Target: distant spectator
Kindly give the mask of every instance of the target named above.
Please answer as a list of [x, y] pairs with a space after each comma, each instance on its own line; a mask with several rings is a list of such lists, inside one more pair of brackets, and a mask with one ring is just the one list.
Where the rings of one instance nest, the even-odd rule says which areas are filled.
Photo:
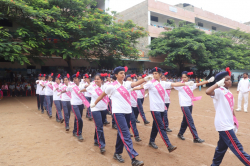
[[13, 81], [13, 83], [9, 85], [10, 95], [11, 98], [13, 95], [16, 96], [15, 91], [15, 83]]
[[2, 84], [1, 90], [3, 91], [3, 96], [7, 96], [8, 94], [8, 86], [6, 82], [3, 86]]

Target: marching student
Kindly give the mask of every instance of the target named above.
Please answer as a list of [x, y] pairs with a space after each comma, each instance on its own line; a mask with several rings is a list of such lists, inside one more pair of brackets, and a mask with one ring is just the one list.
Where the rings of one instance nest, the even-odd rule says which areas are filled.
[[45, 80], [46, 74], [42, 74], [41, 76], [41, 80], [39, 82], [38, 86], [40, 86], [39, 96], [40, 96], [41, 110], [42, 115], [44, 113], [44, 109], [45, 105], [44, 106], [45, 94], [45, 89], [43, 87], [44, 82], [45, 84]]
[[[170, 104], [170, 97], [171, 89], [166, 89], [165, 96], [165, 105], [167, 109], [165, 109], [164, 114], [163, 121], [166, 132], [171, 132], [173, 131], [169, 128], [168, 113], [168, 112]], [[166, 81], [167, 83], [167, 79], [166, 76], [168, 73], [169, 72], [164, 72], [166, 73], [162, 74], [161, 79], [161, 81]]]
[[[130, 126], [134, 135], [135, 141], [138, 142], [142, 141], [140, 137], [139, 138], [139, 133], [136, 125], [136, 121], [134, 113], [136, 111], [138, 111], [137, 102], [137, 95], [136, 90], [135, 92], [132, 88], [132, 91], [129, 91], [130, 95], [132, 111], [130, 119], [131, 119], [130, 122]], [[129, 83], [134, 82], [133, 79], [133, 78], [137, 76], [134, 74], [130, 74], [132, 75], [127, 75], [125, 81], [126, 79], [126, 84]]]
[[40, 109], [41, 103], [40, 98], [39, 91], [40, 93], [41, 87], [39, 84], [39, 83], [41, 80], [41, 75], [43, 74], [38, 74], [38, 80], [36, 80], [36, 84], [37, 86], [36, 90], [37, 102], [38, 112]]
[[[103, 153], [106, 151], [105, 148], [105, 140], [103, 128], [103, 125], [105, 121], [106, 117], [107, 105], [109, 101], [109, 100], [108, 96], [105, 96], [102, 100], [93, 107], [91, 108], [91, 112], [95, 125], [94, 145], [99, 147], [100, 148], [100, 152]], [[81, 92], [89, 92], [91, 95], [91, 104], [93, 104], [100, 95], [105, 91], [106, 87], [106, 86], [104, 83], [104, 79], [106, 76], [106, 74], [104, 74], [100, 73], [102, 74], [98, 74], [93, 78], [95, 78], [95, 82], [94, 84], [90, 84], [87, 88], [80, 91]]]
[[61, 75], [59, 74], [55, 77], [55, 81], [56, 82], [52, 83], [53, 89], [53, 100], [54, 104], [56, 107], [56, 121], [59, 122], [63, 123], [64, 121], [62, 114], [62, 109], [61, 98], [61, 94], [60, 96], [61, 92], [60, 87], [61, 83], [60, 85], [61, 81]]
[[[83, 84], [85, 88], [90, 85], [90, 76], [87, 74], [85, 74], [85, 83]], [[91, 109], [92, 108], [88, 107], [86, 113], [86, 118], [89, 118], [87, 119], [92, 120]], [[84, 92], [84, 95], [86, 99], [87, 99], [90, 104], [91, 101], [91, 94], [88, 92]]]
[[46, 109], [47, 113], [50, 118], [52, 117], [52, 112], [53, 96], [53, 88], [52, 84], [53, 78], [53, 74], [52, 72], [49, 76], [48, 74], [48, 82], [43, 83], [42, 86], [44, 89], [45, 87], [45, 97], [46, 107], [47, 105]]
[[[143, 105], [145, 94], [145, 90], [143, 89], [135, 91], [137, 92], [137, 104], [138, 110], [135, 110], [135, 114], [136, 122], [139, 123], [141, 122], [139, 120], [138, 122], [138, 117], [139, 113], [140, 115], [143, 120], [145, 125], [150, 123], [146, 118], [143, 107]], [[139, 75], [138, 80], [140, 80], [147, 76], [146, 74], [142, 75]]]
[[[72, 84], [66, 88], [66, 92], [71, 92], [71, 106], [72, 110], [75, 115], [74, 128], [73, 132], [73, 136], [77, 137], [78, 139], [78, 141], [82, 142], [83, 140], [82, 133], [83, 121], [82, 119], [83, 107], [84, 109], [83, 102], [86, 107], [89, 107], [89, 103], [82, 93], [77, 93], [84, 88], [80, 83], [81, 76], [79, 72], [78, 72], [72, 76], [74, 83], [75, 84]], [[57, 94], [60, 95], [60, 94], [61, 93]]]
[[[195, 85], [189, 86], [174, 87], [177, 91], [178, 89], [179, 101], [183, 115], [183, 119], [181, 125], [180, 130], [177, 136], [182, 140], [185, 140], [185, 137], [183, 136], [188, 126], [190, 130], [193, 137], [193, 142], [196, 143], [201, 143], [205, 141], [199, 138], [198, 135], [197, 131], [195, 127], [192, 115], [193, 101], [196, 101], [201, 99], [201, 95], [200, 97], [194, 97], [193, 92], [196, 88], [200, 86], [214, 81], [214, 77], [211, 77], [209, 80], [198, 83], [193, 84]], [[189, 77], [194, 74], [191, 72], [183, 71], [182, 74], [182, 82], [186, 83], [187, 82], [189, 81]]]
[[137, 88], [138, 89], [143, 88], [146, 90], [148, 89], [149, 92], [150, 110], [154, 121], [153, 122], [150, 139], [149, 144], [149, 146], [155, 148], [153, 149], [158, 149], [158, 147], [155, 143], [155, 139], [157, 135], [158, 131], [161, 136], [168, 149], [169, 152], [172, 152], [177, 149], [177, 147], [172, 145], [169, 140], [167, 134], [164, 129], [165, 129], [165, 127], [163, 123], [164, 112], [166, 108], [165, 105], [165, 91], [166, 89], [170, 89], [173, 87], [189, 85], [193, 85], [193, 82], [177, 83], [166, 82], [160, 81], [160, 80], [162, 73], [162, 69], [157, 67], [156, 67], [151, 70], [153, 74], [153, 80], [148, 82], [142, 86]]
[[63, 80], [64, 84], [60, 84], [62, 85], [58, 88], [63, 92], [60, 93], [62, 93], [61, 97], [62, 107], [64, 113], [65, 127], [66, 131], [69, 131], [69, 123], [71, 107], [71, 102], [70, 104], [71, 96], [71, 92], [66, 92], [67, 86], [69, 86], [70, 80], [70, 75], [68, 74], [65, 76], [64, 76]]
[[248, 102], [249, 91], [250, 85], [250, 79], [248, 77], [248, 73], [244, 73], [243, 76], [243, 78], [239, 81], [237, 89], [238, 99], [238, 109], [237, 107], [236, 111], [241, 111], [241, 108], [242, 98], [244, 98], [244, 112], [246, 112], [247, 114]]
[[229, 147], [231, 151], [235, 154], [244, 165], [250, 165], [250, 155], [243, 151], [243, 147], [237, 138], [235, 133], [238, 128], [238, 122], [235, 116], [234, 107], [234, 101], [233, 94], [228, 90], [232, 85], [231, 76], [231, 72], [229, 68], [226, 68], [226, 71], [219, 73], [214, 77], [217, 83], [210, 87], [206, 90], [206, 94], [212, 97], [216, 113], [214, 123], [216, 129], [219, 133], [219, 139], [217, 147], [216, 147], [212, 165], [210, 166], [219, 166], [221, 163], [224, 156], [227, 151], [228, 147]]
[[146, 77], [143, 79], [136, 82], [125, 83], [123, 80], [124, 80], [125, 76], [125, 72], [127, 71], [127, 67], [119, 67], [121, 66], [114, 68], [114, 78], [115, 82], [108, 86], [103, 93], [99, 96], [95, 102], [91, 104], [91, 107], [96, 107], [94, 106], [100, 102], [106, 95], [110, 95], [111, 96], [112, 104], [112, 113], [114, 117], [117, 127], [118, 131], [117, 136], [116, 146], [116, 150], [113, 157], [115, 159], [122, 163], [124, 162], [124, 160], [121, 155], [123, 151], [123, 149], [124, 145], [132, 161], [132, 166], [140, 166], [144, 165], [143, 161], [139, 161], [134, 157], [138, 156], [138, 154], [134, 149], [129, 130], [131, 113], [132, 113], [130, 97], [129, 91], [134, 87], [135, 87], [153, 78], [150, 76]]

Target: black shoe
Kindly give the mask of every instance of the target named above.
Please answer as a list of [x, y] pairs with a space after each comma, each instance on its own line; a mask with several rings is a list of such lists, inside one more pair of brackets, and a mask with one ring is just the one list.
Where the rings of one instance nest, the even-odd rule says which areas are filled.
[[124, 160], [120, 154], [114, 154], [113, 158], [121, 163], [124, 163]]
[[59, 122], [60, 122], [60, 120], [56, 118], [56, 121]]
[[69, 132], [69, 126], [68, 126], [65, 128], [67, 132], [68, 130]]
[[75, 133], [72, 134], [74, 135], [72, 136], [77, 137], [77, 134]]
[[91, 122], [93, 118], [91, 117], [88, 118]]
[[166, 130], [166, 132], [172, 132], [172, 130], [171, 129], [167, 127]]
[[131, 165], [132, 163], [132, 166], [143, 166], [144, 164], [144, 162], [142, 161], [141, 161], [136, 160], [132, 161]]
[[112, 124], [112, 128], [117, 130], [117, 128], [116, 124]]
[[100, 145], [96, 142], [94, 142], [94, 146], [98, 146]]
[[104, 123], [105, 127], [107, 124], [110, 124], [110, 122], [106, 121]]
[[136, 142], [138, 142], [142, 141], [140, 137], [138, 136], [136, 136], [135, 139]]
[[41, 114], [44, 114], [44, 111], [41, 111]]
[[64, 121], [64, 119], [60, 120], [61, 123], [65, 122]]
[[130, 137], [133, 137], [133, 134], [130, 133]]
[[140, 123], [141, 122], [137, 119], [136, 118], [136, 123]]
[[177, 149], [177, 147], [172, 145], [168, 147], [168, 149], [169, 153], [170, 153]]
[[49, 118], [52, 118], [52, 115], [49, 115]]
[[82, 142], [84, 140], [82, 136], [83, 135], [79, 135], [78, 137], [77, 135], [78, 141]]
[[158, 146], [153, 142], [149, 142], [149, 146], [153, 147], [154, 149], [158, 149]]
[[149, 121], [145, 120], [144, 123], [145, 125], [151, 123]]
[[105, 148], [100, 148], [100, 151], [102, 154], [106, 152]]
[[113, 115], [109, 112], [106, 114], [111, 115]]
[[177, 135], [178, 137], [179, 138], [182, 140], [185, 140], [185, 137], [183, 135], [179, 134]]
[[196, 139], [194, 139], [193, 142], [196, 143], [202, 143], [206, 141], [199, 138]]

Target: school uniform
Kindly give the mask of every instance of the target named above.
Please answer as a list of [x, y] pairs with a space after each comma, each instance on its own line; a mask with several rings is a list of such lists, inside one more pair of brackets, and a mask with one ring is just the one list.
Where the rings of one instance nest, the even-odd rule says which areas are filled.
[[164, 127], [166, 130], [169, 126], [168, 114], [168, 110], [170, 105], [170, 95], [171, 89], [166, 89], [165, 91], [165, 95], [164, 99], [165, 101], [165, 105], [166, 107], [165, 106], [163, 121]]
[[250, 85], [250, 79], [246, 78], [245, 80], [243, 77], [243, 80], [242, 78], [238, 84], [237, 91], [239, 92], [238, 97], [238, 107], [237, 111], [240, 111], [241, 109], [241, 105], [243, 97], [244, 99], [244, 111], [247, 112], [248, 104], [249, 89]]
[[[105, 96], [102, 100], [95, 105], [95, 107], [91, 108], [91, 112], [95, 125], [95, 133], [94, 138], [95, 144], [99, 144], [99, 148], [105, 148], [105, 140], [103, 128], [103, 125], [105, 121], [106, 117], [106, 113], [108, 100], [109, 100], [107, 96]], [[101, 85], [101, 87], [100, 87], [95, 84], [92, 84], [86, 88], [86, 91], [90, 93], [91, 93], [91, 104], [95, 102], [98, 97], [100, 96], [103, 91], [105, 91], [106, 87], [105, 85]]]
[[37, 105], [39, 111], [40, 109], [40, 107], [41, 105], [39, 93], [41, 89], [41, 86], [39, 85], [40, 80], [36, 80], [36, 83], [39, 83], [37, 84], [36, 85], [36, 91], [37, 101]]
[[44, 111], [45, 106], [46, 106], [44, 102], [45, 100], [45, 90], [42, 86], [43, 82], [46, 82], [41, 80], [40, 79], [38, 86], [40, 86], [39, 97], [40, 95], [41, 109], [42, 114]]
[[[83, 124], [82, 115], [84, 106], [83, 105], [83, 101], [79, 98], [77, 93], [79, 92], [75, 92], [73, 89], [74, 86], [78, 86], [77, 85], [71, 85], [66, 88], [66, 92], [71, 92], [71, 98], [70, 103], [71, 101], [71, 106], [72, 110], [75, 115], [74, 127], [73, 134], [76, 134], [77, 136], [82, 135], [82, 130]], [[81, 90], [85, 88], [80, 84], [80, 85], [78, 87], [80, 91]]]
[[10, 96], [16, 95], [15, 92], [15, 85], [11, 84], [10, 86], [9, 84]]
[[61, 99], [61, 95], [58, 96], [58, 93], [62, 92], [61, 91], [59, 88], [60, 84], [58, 84], [55, 82], [53, 83], [52, 84], [53, 88], [52, 93], [53, 91], [53, 101], [56, 107], [56, 119], [61, 121], [61, 124], [63, 119], [62, 112], [62, 108]]
[[[65, 128], [69, 127], [69, 121], [70, 117], [71, 105], [70, 101], [71, 99], [71, 92], [65, 92], [67, 93], [62, 93], [61, 98], [62, 108], [64, 113], [65, 127]], [[61, 91], [66, 90], [67, 86], [65, 84], [61, 84], [59, 87]]]
[[44, 84], [45, 88], [44, 87], [45, 91], [45, 97], [46, 107], [47, 105], [46, 109], [48, 113], [49, 116], [52, 116], [52, 112], [53, 96], [53, 82], [47, 81], [49, 82], [45, 82]]
[[[234, 120], [233, 111], [234, 103], [234, 99], [232, 94], [229, 90], [224, 87], [221, 87], [214, 90], [215, 94], [216, 95], [212, 96], [214, 105], [216, 112], [214, 123], [216, 129], [219, 133], [219, 139], [215, 152], [212, 165], [210, 166], [219, 166], [221, 163], [224, 156], [227, 151], [228, 147], [229, 147], [231, 151], [235, 154], [244, 165], [250, 165], [250, 155], [245, 152], [244, 153], [243, 147], [237, 138], [235, 133], [234, 130], [236, 128]], [[230, 104], [229, 101], [233, 101]]]
[[[112, 112], [112, 101], [109, 95], [108, 94], [109, 100], [107, 112], [108, 110], [112, 115], [111, 114], [112, 118], [112, 126], [116, 125], [115, 124], [115, 122]], [[114, 82], [106, 82], [105, 85], [107, 86], [113, 83]], [[107, 121], [107, 120], [108, 119], [104, 120]]]
[[130, 134], [129, 129], [131, 118], [132, 109], [131, 108], [130, 95], [128, 91], [132, 88], [130, 83], [125, 84], [125, 82], [124, 81], [122, 85], [117, 81], [116, 80], [113, 84], [109, 85], [108, 86], [105, 90], [106, 94], [111, 96], [112, 104], [112, 113], [117, 126], [118, 133], [117, 134], [116, 149], [115, 154], [120, 154], [124, 151], [123, 150], [124, 145], [128, 153], [130, 158], [132, 159], [139, 155], [138, 154], [134, 149]]
[[[144, 89], [149, 91], [150, 110], [154, 121], [153, 122], [150, 139], [149, 143], [153, 142], [154, 144], [158, 131], [161, 136], [163, 140], [167, 147], [172, 147], [172, 146], [167, 135], [167, 134], [164, 129], [165, 129], [163, 121], [164, 114], [165, 108], [165, 99], [164, 101], [165, 93], [166, 93], [165, 90], [167, 89], [171, 89], [171, 83], [169, 82], [159, 82], [156, 80], [155, 80], [147, 82], [144, 86]], [[158, 89], [156, 87], [157, 85]]]
[[144, 97], [145, 95], [145, 90], [143, 89], [139, 90], [136, 90], [137, 94], [137, 105], [138, 103], [137, 108], [138, 108], [137, 110], [139, 111], [135, 111], [135, 117], [137, 120], [139, 113], [144, 122], [147, 121], [146, 118], [143, 108]]
[[[91, 102], [91, 94], [88, 92], [84, 92], [84, 95], [86, 99], [87, 99], [90, 104]], [[92, 118], [91, 112], [91, 108], [89, 107], [88, 106], [86, 113], [86, 117], [88, 118]], [[82, 84], [83, 88], [85, 85], [90, 85], [87, 83]]]

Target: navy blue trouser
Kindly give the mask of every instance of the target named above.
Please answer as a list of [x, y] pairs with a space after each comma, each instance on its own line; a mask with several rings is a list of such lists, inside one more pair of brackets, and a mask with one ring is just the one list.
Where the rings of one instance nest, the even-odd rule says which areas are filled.
[[168, 138], [167, 134], [164, 129], [163, 119], [164, 113], [165, 112], [151, 111], [152, 116], [154, 121], [153, 122], [152, 130], [151, 131], [150, 142], [155, 142], [155, 138], [156, 138], [158, 131], [159, 133], [167, 147], [171, 146], [171, 144]]
[[40, 109], [41, 104], [40, 99], [40, 95], [38, 94], [36, 94], [37, 98], [37, 105], [39, 111]]
[[134, 113], [134, 112], [139, 110], [138, 109], [137, 107], [132, 107], [132, 111], [130, 119], [131, 119], [130, 124], [130, 126], [134, 135], [134, 137], [140, 136], [139, 135], [139, 133], [137, 129], [135, 116]]
[[166, 105], [167, 110], [164, 111], [164, 115], [163, 120], [165, 130], [167, 127], [168, 129], [169, 124], [168, 117], [168, 111], [170, 103], [165, 103], [165, 107]]
[[[91, 113], [91, 109], [92, 108], [88, 107], [86, 113], [86, 117], [92, 117]], [[89, 101], [87, 102], [91, 103], [91, 97], [84, 97]]]
[[230, 131], [219, 131], [219, 139], [218, 144], [216, 148], [214, 156], [212, 165], [210, 166], [218, 166], [220, 165], [225, 154], [228, 148], [229, 147], [231, 151], [235, 154], [244, 165], [250, 165], [250, 154], [249, 156], [246, 152], [245, 153], [241, 144], [237, 138], [233, 130], [228, 130]]
[[192, 116], [192, 106], [184, 106], [186, 107], [181, 107], [183, 114], [183, 120], [181, 124], [181, 128], [180, 129], [179, 134], [183, 135], [185, 132], [187, 128], [188, 126], [192, 134], [194, 139], [200, 138], [198, 136], [197, 130], [196, 130]]
[[45, 99], [47, 104], [46, 107], [47, 105], [46, 109], [49, 115], [52, 116], [52, 108], [53, 100], [53, 96], [51, 96], [45, 95]]
[[40, 99], [41, 107], [42, 112], [44, 112], [44, 107], [45, 107], [44, 103], [45, 95], [39, 95]]
[[72, 106], [72, 111], [73, 111], [75, 115], [74, 128], [73, 133], [76, 133], [78, 136], [82, 134], [82, 130], [83, 124], [82, 115], [84, 106], [83, 104], [81, 105], [72, 105], [71, 108]]
[[46, 110], [47, 110], [47, 102], [45, 96], [44, 94], [44, 96], [43, 105]]
[[54, 100], [54, 102], [56, 109], [56, 118], [60, 120], [64, 119], [63, 118], [62, 113], [62, 107], [61, 100]]
[[132, 159], [139, 155], [138, 154], [135, 150], [134, 151], [132, 140], [130, 134], [129, 128], [130, 124], [130, 120], [131, 114], [118, 113], [114, 113], [113, 115], [117, 126], [118, 131], [117, 135], [116, 148], [116, 154], [120, 154], [123, 153], [123, 149], [124, 145], [128, 153], [130, 158]]
[[114, 126], [115, 122], [112, 112], [112, 103], [111, 99], [109, 99], [108, 108], [112, 115], [112, 123]]
[[103, 124], [105, 120], [106, 116], [106, 110], [101, 110], [103, 111], [95, 111], [91, 112], [92, 114], [93, 119], [95, 124], [95, 132], [94, 139], [95, 143], [98, 143], [99, 147], [100, 148], [104, 148], [105, 146], [105, 140], [103, 128]]
[[70, 117], [71, 105], [70, 101], [61, 101], [64, 114], [65, 126], [65, 127], [69, 127], [69, 121]]
[[138, 106], [137, 104], [138, 109], [135, 113], [135, 118], [138, 119], [138, 118], [139, 113], [142, 118], [144, 122], [145, 120], [146, 122], [146, 119], [142, 104], [143, 104], [144, 98], [140, 99], [138, 97], [137, 102]]

